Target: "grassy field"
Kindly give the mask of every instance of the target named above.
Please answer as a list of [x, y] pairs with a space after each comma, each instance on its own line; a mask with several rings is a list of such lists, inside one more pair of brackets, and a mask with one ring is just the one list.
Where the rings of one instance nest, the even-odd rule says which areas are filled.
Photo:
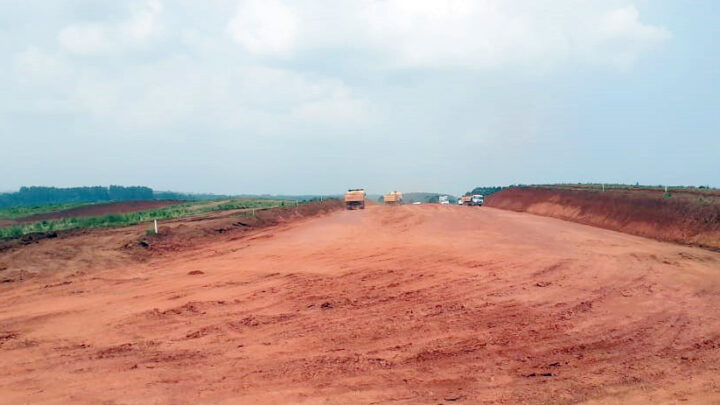
[[[660, 185], [637, 185], [619, 184], [587, 183], [585, 184], [549, 184], [545, 185], [541, 184], [535, 185], [528, 185], [523, 187], [538, 187], [562, 189], [598, 190], [604, 190], [608, 191], [615, 190], [640, 191], [644, 190], [651, 191], [664, 191], [666, 186]], [[720, 193], [719, 189], [712, 188], [708, 186], [700, 186], [700, 187], [676, 185], [672, 186], [668, 184], [667, 189], [670, 192], [674, 191], [683, 192], [689, 192], [699, 194], [710, 194], [712, 195]]]
[[[17, 238], [27, 234], [36, 233], [43, 233], [73, 229], [124, 226], [157, 220], [169, 220], [204, 213], [216, 211], [258, 208], [270, 208], [284, 205], [290, 203], [276, 200], [254, 199], [240, 199], [221, 202], [193, 202], [169, 206], [156, 209], [107, 215], [91, 217], [76, 217], [42, 221], [23, 224], [17, 224], [0, 227], [0, 239]], [[45, 213], [53, 211], [49, 207], [33, 207], [37, 210], [44, 209], [46, 211], [37, 211], [23, 216], [33, 215], [41, 212]], [[67, 209], [66, 204], [54, 205], [55, 210]]]
[[668, 200], [665, 202], [675, 201], [703, 205], [716, 205], [720, 204], [720, 190], [707, 187], [667, 186], [667, 192], [664, 186], [655, 186], [612, 184], [574, 184], [556, 184], [554, 185], [538, 185], [528, 186], [525, 188], [540, 188], [560, 190], [570, 190], [622, 195], [626, 198], [639, 198]]
[[24, 206], [0, 209], [0, 219], [6, 219], [13, 220], [26, 217], [71, 209], [92, 204], [93, 203], [64, 203], [60, 204], [52, 204], [37, 206]]

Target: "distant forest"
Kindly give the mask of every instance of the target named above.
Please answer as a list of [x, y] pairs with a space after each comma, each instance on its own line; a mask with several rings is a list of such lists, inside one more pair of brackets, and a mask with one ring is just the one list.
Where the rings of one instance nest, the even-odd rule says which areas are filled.
[[476, 187], [471, 191], [466, 194], [467, 195], [479, 194], [485, 196], [487, 196], [499, 191], [506, 187]]
[[155, 198], [152, 188], [138, 186], [130, 187], [125, 187], [112, 185], [108, 187], [99, 186], [89, 187], [59, 188], [51, 187], [23, 187], [17, 192], [0, 194], [0, 208], [19, 206], [28, 206], [52, 204], [76, 202], [98, 202], [113, 201], [146, 200]]
[[266, 198], [307, 201], [320, 197], [313, 195], [294, 196], [246, 195], [233, 196], [213, 194], [204, 194], [184, 193], [169, 191], [158, 191], [142, 186], [132, 186], [128, 187], [112, 185], [108, 187], [100, 186], [64, 188], [34, 186], [30, 187], [22, 187], [18, 192], [0, 193], [0, 209], [25, 206], [39, 206], [51, 204], [108, 202], [139, 200], [168, 200], [189, 201], [212, 200], [231, 198]]

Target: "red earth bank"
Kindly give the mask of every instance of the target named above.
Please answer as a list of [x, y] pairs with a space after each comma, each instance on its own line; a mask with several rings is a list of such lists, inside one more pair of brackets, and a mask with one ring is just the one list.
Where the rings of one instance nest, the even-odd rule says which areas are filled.
[[661, 240], [694, 245], [720, 250], [720, 195], [701, 191], [673, 191], [668, 199], [662, 190], [610, 190], [603, 192], [599, 190], [530, 187], [506, 189], [486, 197], [486, 206], [552, 217]]

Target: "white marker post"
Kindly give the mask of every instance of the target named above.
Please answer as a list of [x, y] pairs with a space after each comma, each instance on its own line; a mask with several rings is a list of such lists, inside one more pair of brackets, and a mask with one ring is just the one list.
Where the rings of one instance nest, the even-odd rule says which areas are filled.
[[156, 218], [154, 221], [154, 230], [155, 234], [158, 234], [158, 224]]

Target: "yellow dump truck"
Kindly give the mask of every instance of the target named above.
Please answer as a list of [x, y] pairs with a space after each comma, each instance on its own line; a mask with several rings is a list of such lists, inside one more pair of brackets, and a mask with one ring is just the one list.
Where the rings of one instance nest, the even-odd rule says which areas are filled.
[[401, 193], [397, 191], [394, 191], [390, 193], [383, 196], [384, 203], [390, 205], [398, 205], [402, 203], [402, 193]]
[[344, 200], [346, 205], [347, 210], [357, 209], [355, 208], [364, 209], [365, 207], [365, 200], [366, 194], [364, 189], [349, 189], [345, 194]]

